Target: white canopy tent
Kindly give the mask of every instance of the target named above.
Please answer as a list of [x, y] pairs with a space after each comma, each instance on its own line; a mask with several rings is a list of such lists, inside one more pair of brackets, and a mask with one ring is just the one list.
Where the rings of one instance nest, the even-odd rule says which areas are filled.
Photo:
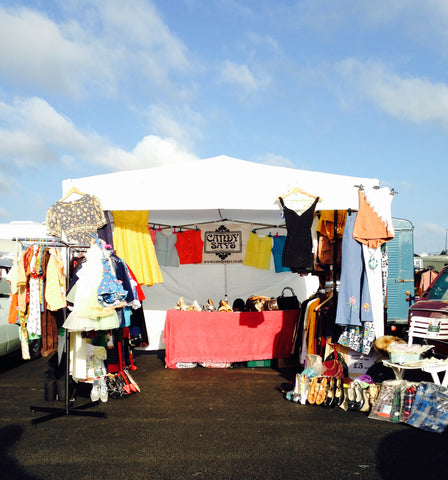
[[222, 155], [208, 159], [138, 170], [132, 170], [75, 179], [67, 179], [62, 182], [63, 196], [74, 186], [83, 192], [97, 195], [101, 201], [104, 210], [150, 210], [150, 222], [158, 224], [179, 225], [218, 221], [224, 219], [277, 225], [281, 223], [280, 210], [277, 198], [297, 187], [322, 198], [319, 204], [319, 210], [336, 210], [357, 209], [358, 205], [357, 189], [354, 185], [378, 186], [378, 179], [343, 176], [254, 163]]
[[[370, 187], [379, 186], [378, 179], [336, 175], [254, 163], [226, 156], [220, 156], [192, 162], [64, 180], [62, 186], [64, 196], [73, 186], [82, 192], [96, 195], [100, 200], [104, 210], [149, 210], [149, 224], [176, 226], [199, 225], [204, 223], [241, 222], [257, 225], [270, 225], [274, 228], [281, 228], [284, 222], [281, 216], [281, 209], [277, 199], [298, 188], [321, 198], [317, 210], [358, 210], [358, 186]], [[302, 301], [318, 289], [318, 279], [311, 275], [304, 277], [289, 272], [275, 273], [273, 265], [270, 271], [257, 269], [239, 264], [201, 264], [176, 267], [161, 267], [165, 283], [146, 288], [145, 313], [150, 339], [150, 349], [163, 348], [161, 338], [166, 310], [174, 307], [181, 295], [187, 303], [196, 300], [202, 305], [211, 297], [216, 304], [227, 293], [230, 303], [236, 298], [246, 298], [252, 294], [278, 296], [284, 286], [291, 286]], [[299, 210], [305, 199], [310, 205], [310, 198], [301, 194], [288, 196], [284, 201], [291, 209]]]

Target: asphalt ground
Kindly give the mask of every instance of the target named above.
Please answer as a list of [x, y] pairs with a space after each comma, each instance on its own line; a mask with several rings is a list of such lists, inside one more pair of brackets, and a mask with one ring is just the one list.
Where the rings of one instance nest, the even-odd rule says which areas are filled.
[[[0, 478], [40, 480], [84, 479], [100, 480], [105, 479], [147, 480], [160, 479], [390, 479], [448, 479], [448, 432], [440, 434], [427, 432], [402, 424], [394, 424], [371, 419], [364, 413], [313, 405], [300, 405], [285, 400], [279, 389], [281, 384], [294, 378], [295, 369], [255, 368], [208, 369], [204, 368], [168, 370], [157, 355], [145, 353], [136, 356], [138, 370], [133, 374], [142, 391], [123, 399], [112, 399], [89, 410], [107, 413], [107, 418], [65, 415], [32, 426], [31, 420], [45, 415], [39, 412], [32, 413], [30, 406], [64, 407], [65, 402], [44, 400], [44, 386], [48, 360], [43, 358], [26, 362], [14, 357], [0, 358]], [[89, 391], [80, 389], [75, 406], [87, 403]]]

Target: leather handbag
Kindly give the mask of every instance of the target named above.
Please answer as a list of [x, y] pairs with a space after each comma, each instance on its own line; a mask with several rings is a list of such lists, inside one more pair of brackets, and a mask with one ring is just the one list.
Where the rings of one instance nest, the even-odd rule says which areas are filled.
[[274, 296], [273, 298], [263, 296], [253, 295], [247, 299], [246, 304], [246, 310], [254, 312], [255, 311], [267, 311], [278, 310], [277, 300]]
[[323, 369], [322, 370], [322, 376], [339, 377], [344, 377], [344, 369], [342, 364], [338, 356], [336, 345], [335, 342], [333, 346], [334, 348], [334, 358], [330, 360], [327, 359], [326, 361], [322, 362]]
[[[280, 295], [277, 299], [278, 309], [281, 310], [300, 310], [300, 303], [294, 291], [291, 287], [284, 287]], [[290, 290], [291, 295], [285, 295], [285, 291]]]

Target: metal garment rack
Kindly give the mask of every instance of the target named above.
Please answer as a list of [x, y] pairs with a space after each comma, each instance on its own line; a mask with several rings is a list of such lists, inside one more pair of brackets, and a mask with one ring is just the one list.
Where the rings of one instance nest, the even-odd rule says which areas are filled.
[[[31, 419], [31, 424], [34, 425], [56, 418], [64, 416], [82, 416], [106, 418], [107, 416], [105, 412], [90, 411], [86, 409], [99, 405], [99, 401], [95, 401], [76, 406], [70, 400], [70, 346], [70, 334], [66, 329], [64, 334], [65, 338], [66, 367], [65, 378], [65, 403], [64, 407], [30, 406], [31, 413], [41, 412], [47, 415]], [[43, 246], [65, 248], [66, 254], [66, 288], [68, 283], [68, 275], [71, 250], [78, 250], [82, 248], [89, 248], [88, 246], [80, 245], [74, 245], [68, 244], [60, 239], [56, 238], [54, 240], [50, 239], [26, 238], [14, 238], [15, 241], [36, 244]], [[66, 308], [64, 308], [63, 318], [66, 319]]]

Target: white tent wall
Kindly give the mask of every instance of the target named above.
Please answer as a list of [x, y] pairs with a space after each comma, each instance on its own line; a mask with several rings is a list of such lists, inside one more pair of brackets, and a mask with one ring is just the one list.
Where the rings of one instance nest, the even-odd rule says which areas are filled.
[[[297, 187], [320, 198], [317, 210], [358, 210], [358, 186], [372, 187], [380, 185], [377, 179], [336, 175], [253, 163], [225, 156], [219, 156], [193, 162], [65, 180], [62, 184], [62, 195], [67, 194], [72, 186], [83, 192], [96, 195], [100, 200], [104, 210], [149, 210], [149, 225], [166, 225], [176, 227], [214, 222], [218, 225], [224, 220], [277, 227], [284, 224], [278, 199]], [[176, 267], [161, 267], [165, 283], [144, 288], [145, 295], [144, 309], [149, 339], [148, 351], [163, 348], [162, 337], [166, 310], [175, 306], [181, 295], [187, 303], [195, 300], [204, 305], [209, 297], [216, 303], [227, 294], [230, 302], [237, 298], [245, 299], [253, 294], [279, 297], [284, 286], [292, 287], [301, 302], [318, 289], [318, 279], [314, 276], [302, 276], [290, 273], [275, 273], [272, 265], [270, 271], [258, 269], [240, 264], [201, 264]], [[304, 205], [299, 201], [305, 199], [309, 204], [310, 197], [299, 195], [286, 197], [285, 204], [296, 211]], [[261, 236], [268, 231], [260, 231]]]

